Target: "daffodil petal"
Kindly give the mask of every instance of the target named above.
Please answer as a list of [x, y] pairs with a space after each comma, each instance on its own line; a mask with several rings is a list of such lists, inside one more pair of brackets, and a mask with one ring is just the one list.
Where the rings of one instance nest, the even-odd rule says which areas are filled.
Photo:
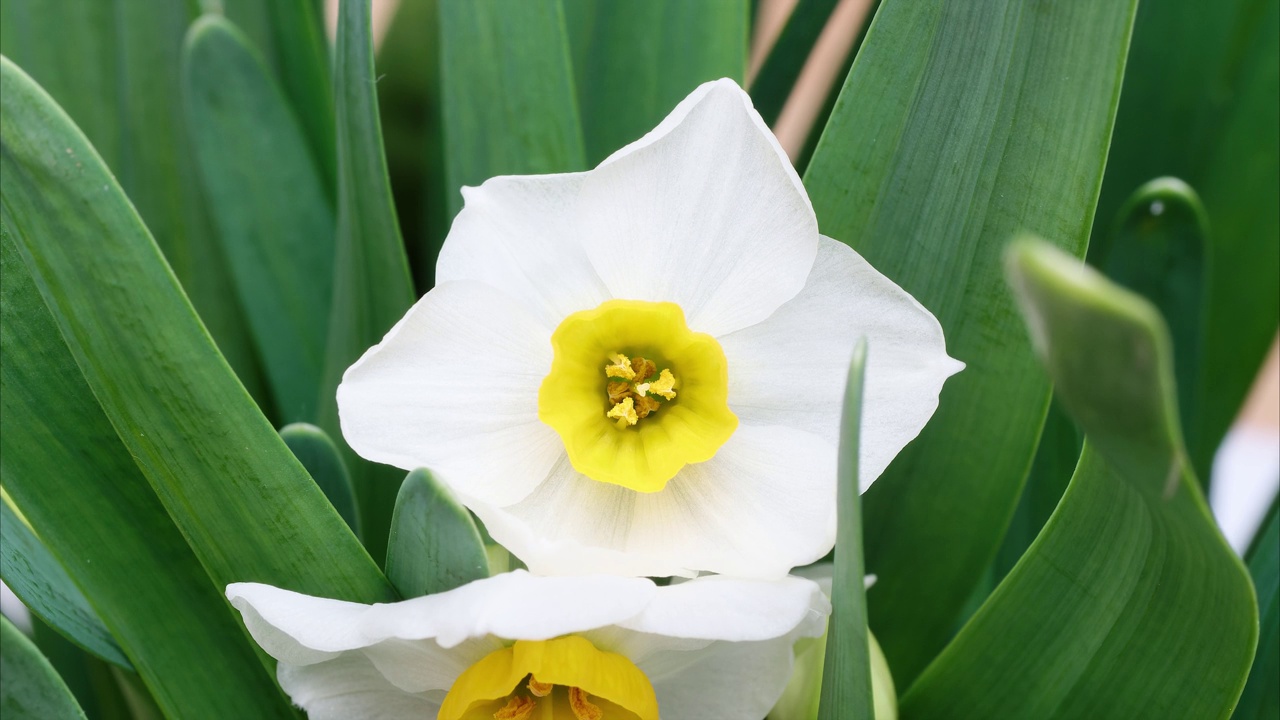
[[906, 444], [916, 437], [937, 408], [939, 393], [946, 379], [965, 366], [946, 354], [943, 332], [936, 318], [913, 298], [842, 243], [823, 236], [817, 260], [804, 289], [764, 322], [719, 338], [730, 365], [729, 405], [743, 424], [790, 426], [816, 434], [835, 444], [838, 438], [843, 390], [854, 345], [864, 335], [869, 343], [863, 402], [860, 451], [860, 485], [864, 491]]
[[660, 493], [637, 493], [618, 486], [596, 482], [574, 471], [566, 460], [556, 465], [545, 481], [524, 500], [502, 509], [476, 502], [472, 506], [494, 537], [514, 552], [535, 572], [548, 575], [593, 572], [654, 576], [689, 575], [704, 571], [756, 578], [784, 577], [790, 568], [817, 560], [833, 547], [835, 529], [835, 447], [811, 433], [789, 428], [742, 425], [711, 460], [685, 467]]
[[489, 179], [480, 186], [461, 189], [466, 203], [455, 219], [436, 263], [436, 282], [480, 281], [513, 297], [549, 330], [571, 313], [596, 306], [611, 297], [591, 263], [580, 240], [574, 220], [574, 208], [585, 173], [533, 176], [502, 176]]
[[774, 581], [754, 581], [714, 576], [662, 588], [642, 614], [618, 627], [588, 634], [598, 646], [631, 657], [654, 685], [663, 717], [723, 720], [766, 716], [790, 679], [795, 641], [803, 637], [819, 637], [824, 631], [831, 606], [815, 583], [793, 576]]
[[748, 96], [729, 79], [704, 84], [678, 105], [660, 125], [638, 141], [618, 151], [583, 178], [576, 216], [576, 229], [594, 268], [614, 298], [675, 302], [685, 310], [691, 329], [717, 336], [762, 321], [801, 290], [817, 253], [817, 222], [800, 179], [773, 135], [753, 108]]
[[279, 665], [277, 673], [281, 686], [296, 705], [305, 709], [310, 720], [348, 720], [355, 718], [374, 720], [401, 720], [409, 718], [434, 718], [439, 710], [442, 691], [431, 694], [406, 692], [394, 686], [365, 658], [357, 654], [345, 654], [336, 659], [308, 666]]
[[565, 452], [557, 434], [538, 419], [538, 388], [551, 366], [550, 333], [515, 300], [479, 282], [456, 282], [439, 285], [422, 298], [389, 333], [346, 372], [337, 393], [343, 436], [354, 450], [367, 459], [410, 470], [428, 466], [457, 492], [489, 502], [510, 503], [527, 495]]

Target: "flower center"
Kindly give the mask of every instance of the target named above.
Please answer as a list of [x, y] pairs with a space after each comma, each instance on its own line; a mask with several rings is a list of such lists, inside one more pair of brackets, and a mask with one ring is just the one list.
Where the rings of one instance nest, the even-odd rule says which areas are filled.
[[658, 720], [657, 702], [651, 685], [643, 673], [624, 656], [599, 650], [589, 641], [576, 635], [545, 641], [517, 641], [513, 646], [490, 653], [461, 674], [445, 697], [437, 720], [631, 720]]
[[640, 492], [658, 492], [687, 464], [708, 461], [737, 428], [737, 417], [728, 409], [728, 368], [723, 351], [714, 337], [691, 331], [678, 304], [612, 299], [593, 309], [568, 316], [552, 334], [553, 364], [539, 391], [539, 418], [558, 432], [574, 469], [594, 480], [615, 484]]
[[606, 378], [621, 378], [607, 382], [606, 393], [612, 406], [605, 416], [615, 419], [617, 427], [624, 428], [637, 425], [640, 420], [647, 417], [661, 407], [660, 399], [671, 400], [675, 398], [675, 378], [670, 369], [662, 369], [659, 374], [654, 362], [642, 357], [631, 359], [620, 353], [610, 354], [610, 364], [605, 366]]

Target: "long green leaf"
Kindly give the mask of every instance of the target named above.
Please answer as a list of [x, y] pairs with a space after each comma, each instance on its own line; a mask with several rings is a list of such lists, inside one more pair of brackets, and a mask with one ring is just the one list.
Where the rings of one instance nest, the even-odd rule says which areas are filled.
[[304, 423], [295, 423], [281, 429], [280, 436], [322, 491], [339, 514], [356, 535], [360, 536], [359, 513], [354, 488], [348, 471], [337, 446], [323, 430], [316, 426]]
[[831, 598], [832, 610], [828, 625], [821, 695], [818, 720], [875, 720], [872, 689], [862, 553], [862, 524], [858, 477], [858, 459], [867, 345], [863, 339], [855, 347], [844, 393], [839, 454], [837, 505], [838, 523]]
[[[341, 438], [335, 394], [343, 372], [386, 333], [412, 305], [415, 296], [393, 203], [380, 128], [373, 55], [369, 0], [344, 0], [340, 7], [335, 74], [338, 120], [338, 187], [337, 258], [334, 268], [334, 300], [329, 320], [326, 358], [319, 399], [320, 423], [336, 438]], [[401, 470], [366, 462], [343, 445], [359, 498], [366, 546], [374, 557], [383, 557]]]
[[142, 223], [88, 142], [54, 102], [18, 68], [5, 59], [0, 60], [0, 80], [7, 106], [0, 120], [0, 199], [3, 203], [3, 221], [86, 381], [120, 437], [217, 586], [237, 581], [260, 581], [316, 595], [373, 603], [394, 596], [384, 577], [229, 370], [193, 312]]
[[827, 24], [837, 4], [837, 0], [798, 0], [773, 46], [750, 86], [750, 93], [756, 108], [768, 125], [776, 120], [819, 36]]
[[573, 46], [574, 65], [586, 152], [585, 161], [593, 167], [614, 151], [644, 135], [699, 84], [726, 76], [744, 83], [748, 29], [748, 3], [744, 0], [718, 0], [714, 2], [687, 2], [683, 0], [620, 0], [604, 3], [587, 0], [565, 0], [565, 10]]
[[131, 669], [131, 665], [72, 579], [26, 523], [11, 507], [6, 495], [0, 503], [0, 576], [32, 612], [82, 647], [103, 660]]
[[181, 106], [180, 70], [183, 36], [199, 11], [191, 0], [164, 2], [149, 0], [5, 0], [0, 5], [0, 51], [23, 68], [71, 115], [109, 166], [151, 231], [183, 288], [224, 355], [255, 398], [265, 401], [263, 379], [243, 311], [234, 293], [227, 265], [210, 223]]
[[208, 15], [191, 26], [183, 56], [183, 90], [201, 172], [223, 248], [230, 261], [233, 278], [263, 360], [277, 408], [286, 422], [316, 420], [316, 391], [322, 377], [334, 267], [333, 213], [301, 130], [267, 70], [238, 30], [224, 19]]
[[397, 497], [388, 545], [386, 567], [389, 578], [404, 597], [417, 597], [449, 590], [490, 575], [484, 543], [470, 514], [429, 471], [420, 468], [407, 475]]
[[1273, 340], [1280, 317], [1280, 32], [1280, 0], [1225, 0], [1208, 4], [1196, 0], [1166, 0], [1141, 4], [1095, 228], [1091, 259], [1116, 241], [1112, 221], [1134, 187], [1156, 176], [1177, 176], [1197, 190], [1210, 220], [1213, 239], [1208, 255], [1207, 321], [1202, 374], [1196, 388], [1200, 403], [1195, 424], [1186, 427], [1189, 450], [1198, 473], [1207, 477], [1216, 448], [1236, 415]]
[[8, 720], [32, 720], [85, 718], [85, 715], [67, 687], [38, 649], [6, 618], [0, 617], [0, 712]]
[[1266, 720], [1280, 717], [1280, 504], [1273, 503], [1268, 521], [1255, 540], [1248, 556], [1248, 564], [1257, 596], [1261, 624], [1257, 649], [1248, 680], [1233, 718], [1240, 720]]
[[978, 3], [935, 0], [885, 0], [878, 10], [804, 178], [824, 233], [849, 244], [936, 314], [946, 333], [949, 353], [969, 366], [944, 387], [938, 412], [918, 438], [905, 449], [865, 497], [867, 567], [880, 578], [869, 594], [870, 623], [899, 681], [907, 684], [948, 639], [958, 614], [997, 549], [1032, 461], [1050, 390], [1017, 323], [1013, 301], [999, 274], [1003, 240], [1022, 227], [1033, 229], [1077, 255], [1083, 255], [1107, 152], [1135, 3], [1098, 0], [1046, 4], [1017, 0]]
[[[145, 678], [162, 707], [175, 716], [187, 708], [202, 708], [213, 717], [290, 717], [289, 708], [222, 597], [175, 526], [94, 397], [14, 244], [21, 229], [10, 222], [9, 182], [18, 171], [10, 167], [9, 113], [6, 109], [0, 147], [3, 172], [0, 219], [0, 351], [5, 359], [0, 368], [0, 481], [60, 565], [83, 592], [133, 666]], [[11, 64], [0, 60], [4, 95], [11, 98]]]
[[1066, 408], [1085, 431], [1086, 443], [1070, 487], [1043, 532], [990, 599], [903, 697], [903, 716], [967, 718], [1012, 717], [1059, 718], [1102, 717], [1217, 718], [1229, 716], [1242, 689], [1257, 639], [1257, 610], [1246, 571], [1215, 526], [1189, 464], [1180, 437], [1168, 332], [1154, 307], [1044, 242], [1021, 241], [1009, 251], [1009, 272], [1033, 338]]
[[478, 184], [495, 175], [552, 173], [582, 170], [585, 166], [582, 135], [578, 116], [561, 0], [533, 3], [504, 0], [440, 0], [442, 97], [447, 201], [451, 217], [462, 207], [461, 186]]

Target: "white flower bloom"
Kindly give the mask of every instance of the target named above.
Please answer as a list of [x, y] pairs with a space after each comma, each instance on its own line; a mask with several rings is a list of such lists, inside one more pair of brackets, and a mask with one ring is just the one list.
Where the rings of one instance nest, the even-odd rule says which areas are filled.
[[848, 247], [821, 235], [800, 178], [742, 90], [727, 79], [700, 86], [652, 131], [587, 173], [495, 178], [463, 192], [466, 203], [450, 230], [437, 266], [437, 286], [347, 372], [337, 392], [343, 432], [351, 447], [368, 459], [408, 469], [430, 467], [482, 519], [493, 536], [540, 574], [597, 572], [658, 576], [714, 572], [750, 577], [776, 577], [821, 557], [834, 545], [836, 452], [843, 387], [854, 344], [861, 335], [869, 340], [861, 455], [861, 485], [867, 487], [932, 416], [943, 381], [963, 366], [946, 355], [942, 330], [932, 314]]
[[656, 720], [660, 716], [672, 720], [757, 720], [767, 714], [789, 681], [795, 641], [821, 635], [830, 606], [817, 584], [794, 576], [771, 581], [708, 577], [660, 588], [648, 579], [614, 577], [540, 577], [517, 571], [470, 583], [452, 591], [391, 604], [367, 605], [312, 597], [256, 583], [231, 584], [225, 593], [260, 646], [279, 661], [277, 674], [282, 687], [312, 720], [378, 719], [505, 720], [552, 717], [562, 720]]

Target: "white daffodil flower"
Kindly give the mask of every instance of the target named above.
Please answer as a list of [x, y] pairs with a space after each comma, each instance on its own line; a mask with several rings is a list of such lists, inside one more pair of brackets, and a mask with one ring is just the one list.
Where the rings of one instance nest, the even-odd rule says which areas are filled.
[[497, 178], [463, 191], [465, 201], [440, 254], [434, 288], [346, 373], [337, 393], [343, 432], [351, 447], [370, 460], [405, 468], [430, 467], [482, 519], [493, 536], [539, 574], [594, 573], [659, 576], [713, 572], [751, 577], [775, 577], [822, 557], [834, 543], [836, 453], [843, 388], [854, 344], [861, 335], [869, 340], [860, 461], [862, 487], [868, 486], [932, 416], [943, 381], [963, 366], [946, 355], [942, 330], [932, 314], [850, 248], [821, 235], [802, 182], [744, 92], [728, 79], [696, 88], [657, 128], [586, 173]]
[[822, 635], [830, 605], [816, 583], [794, 576], [771, 581], [707, 577], [660, 588], [648, 579], [615, 577], [541, 577], [518, 571], [476, 581], [452, 591], [391, 604], [367, 605], [313, 597], [255, 583], [231, 584], [225, 592], [259, 645], [279, 661], [277, 673], [281, 686], [312, 720], [378, 719], [503, 720], [755, 720], [765, 716], [788, 684], [796, 640]]

